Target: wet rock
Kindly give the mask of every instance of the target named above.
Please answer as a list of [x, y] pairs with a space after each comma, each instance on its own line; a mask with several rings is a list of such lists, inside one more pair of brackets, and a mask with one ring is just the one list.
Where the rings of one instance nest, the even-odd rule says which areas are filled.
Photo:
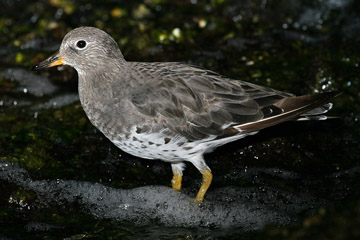
[[[75, 205], [79, 204], [95, 218], [100, 219], [111, 219], [119, 221], [130, 221], [140, 226], [156, 222], [168, 227], [193, 227], [240, 228], [245, 231], [261, 230], [267, 225], [287, 225], [297, 222], [300, 213], [316, 210], [318, 206], [329, 205], [328, 201], [312, 195], [308, 192], [290, 192], [274, 188], [265, 184], [260, 187], [231, 187], [219, 188], [209, 192], [204, 203], [200, 206], [192, 202], [192, 198], [184, 194], [175, 191], [168, 187], [160, 186], [149, 186], [130, 189], [117, 189], [96, 183], [68, 180], [32, 180], [25, 170], [9, 163], [0, 163], [0, 179], [16, 184], [28, 190], [34, 191], [37, 195], [39, 203], [44, 206], [59, 206], [66, 204]], [[294, 176], [287, 172], [271, 169], [265, 169], [265, 172], [293, 180]], [[355, 172], [359, 174], [359, 168], [341, 172], [341, 176], [347, 175], [352, 176]], [[329, 178], [338, 177], [339, 174], [329, 176]], [[255, 169], [248, 172], [260, 172]], [[319, 183], [315, 180], [314, 185]]]
[[79, 101], [79, 97], [77, 93], [65, 93], [58, 96], [56, 96], [48, 100], [47, 102], [36, 105], [31, 109], [35, 110], [45, 109], [54, 108], [60, 108], [62, 107], [73, 103]]
[[10, 68], [1, 72], [0, 73], [0, 77], [2, 77], [19, 83], [19, 87], [15, 88], [13, 92], [23, 92], [28, 93], [37, 97], [41, 97], [45, 95], [49, 95], [52, 94], [58, 90], [58, 87], [53, 84], [46, 78], [35, 74], [31, 72], [21, 68]]
[[23, 50], [29, 50], [29, 49], [37, 51], [41, 51], [54, 52], [58, 51], [60, 44], [59, 42], [55, 42], [45, 38], [36, 38], [34, 39], [33, 39], [23, 42], [20, 47]]

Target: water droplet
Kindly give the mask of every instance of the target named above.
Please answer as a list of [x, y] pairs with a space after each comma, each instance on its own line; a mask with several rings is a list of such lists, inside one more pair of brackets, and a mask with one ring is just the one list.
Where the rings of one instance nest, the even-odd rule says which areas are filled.
[[181, 35], [181, 30], [178, 28], [174, 28], [172, 32], [173, 36], [176, 36], [174, 37], [179, 38]]
[[241, 17], [243, 16], [239, 14], [239, 15], [233, 17], [233, 21], [236, 22], [237, 22], [241, 21], [243, 17]]
[[208, 22], [204, 19], [200, 19], [198, 22], [198, 26], [201, 28], [202, 28], [206, 27], [207, 23]]
[[65, 11], [61, 8], [58, 8], [55, 14], [55, 19], [60, 19], [64, 12]]
[[39, 16], [36, 14], [34, 14], [30, 19], [31, 22], [33, 23], [37, 22]]
[[159, 35], [159, 41], [162, 42], [166, 39], [167, 35], [166, 37], [166, 34], [163, 33]]
[[254, 65], [255, 62], [251, 60], [246, 62], [246, 66], [249, 66]]

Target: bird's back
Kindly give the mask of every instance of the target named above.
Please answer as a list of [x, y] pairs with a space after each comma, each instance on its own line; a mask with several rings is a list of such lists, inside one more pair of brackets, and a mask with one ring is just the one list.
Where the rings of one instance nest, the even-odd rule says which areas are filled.
[[273, 104], [282, 99], [293, 96], [293, 94], [283, 92], [241, 81], [226, 78], [214, 72], [196, 67], [180, 63], [147, 63], [133, 62], [131, 68], [132, 79], [137, 79], [137, 86], [131, 94], [131, 101], [137, 109], [139, 113], [164, 124], [173, 131], [193, 141], [205, 139], [216, 136], [217, 137], [221, 136], [228, 127], [239, 125], [251, 122], [255, 122], [272, 115], [281, 113], [283, 111]]

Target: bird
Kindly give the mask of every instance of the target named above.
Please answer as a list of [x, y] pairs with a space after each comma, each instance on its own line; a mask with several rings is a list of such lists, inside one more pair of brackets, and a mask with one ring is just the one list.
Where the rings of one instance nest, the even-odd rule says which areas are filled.
[[165, 161], [171, 164], [173, 175], [171, 185], [174, 190], [181, 191], [183, 173], [186, 163], [191, 162], [202, 174], [202, 183], [194, 201], [200, 204], [212, 182], [213, 174], [204, 159], [204, 154], [212, 151], [218, 147], [256, 133], [262, 129], [290, 120], [303, 119], [325, 119], [324, 114], [332, 108], [331, 100], [340, 93], [336, 91], [300, 96], [247, 82], [228, 78], [210, 70], [180, 62], [144, 62], [126, 61], [115, 40], [103, 30], [93, 27], [78, 27], [65, 34], [58, 52], [33, 66], [31, 70], [35, 71], [59, 65], [69, 65], [78, 72], [78, 91], [81, 104], [90, 122], [97, 128], [114, 144], [123, 151], [140, 158]]

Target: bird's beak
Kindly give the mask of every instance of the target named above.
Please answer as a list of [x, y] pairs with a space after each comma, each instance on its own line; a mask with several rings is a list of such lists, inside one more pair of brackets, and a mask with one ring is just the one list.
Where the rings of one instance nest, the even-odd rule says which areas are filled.
[[51, 56], [43, 61], [33, 66], [31, 69], [33, 71], [41, 70], [42, 69], [51, 67], [65, 64], [62, 62], [67, 58], [60, 56], [59, 52], [57, 52]]

